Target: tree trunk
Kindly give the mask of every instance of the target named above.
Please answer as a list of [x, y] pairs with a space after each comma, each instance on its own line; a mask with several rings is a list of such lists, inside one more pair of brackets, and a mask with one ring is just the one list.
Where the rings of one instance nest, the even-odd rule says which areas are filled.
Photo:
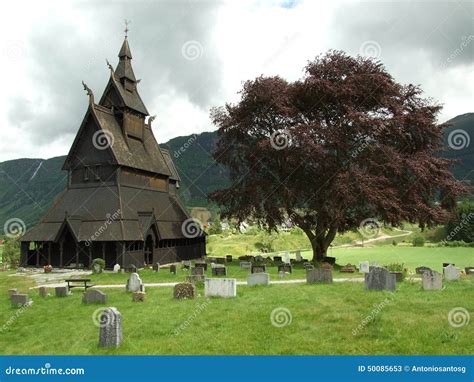
[[318, 240], [315, 236], [311, 242], [313, 253], [313, 257], [312, 262], [316, 263], [317, 262], [322, 262], [324, 258], [327, 254], [327, 246], [325, 249], [320, 240]]
[[316, 229], [316, 233], [304, 226], [299, 227], [305, 232], [309, 239], [311, 243], [313, 252], [313, 262], [322, 262], [324, 258], [327, 254], [327, 251], [335, 236], [337, 232], [337, 227], [332, 226], [326, 229]]

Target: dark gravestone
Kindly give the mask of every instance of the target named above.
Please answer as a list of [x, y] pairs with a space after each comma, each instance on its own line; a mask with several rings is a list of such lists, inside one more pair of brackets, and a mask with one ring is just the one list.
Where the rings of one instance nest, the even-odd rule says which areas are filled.
[[334, 257], [327, 257], [327, 256], [323, 258], [323, 261], [328, 263], [332, 265], [334, 265], [336, 262], [336, 258]]
[[290, 264], [281, 264], [279, 265], [278, 266], [278, 272], [281, 272], [292, 273], [292, 265]]
[[274, 262], [277, 263], [281, 263], [282, 261], [282, 257], [280, 256], [274, 256], [273, 259]]
[[66, 286], [62, 286], [58, 287], [55, 287], [55, 293], [56, 297], [67, 297], [69, 294], [69, 288]]
[[332, 271], [331, 269], [318, 268], [314, 269], [307, 270], [306, 275], [306, 280], [308, 284], [317, 283], [331, 283], [333, 282]]
[[170, 266], [170, 273], [172, 273], [176, 275], [177, 271], [177, 269], [176, 264], [175, 266], [174, 264]]
[[430, 271], [432, 270], [428, 267], [424, 266], [420, 266], [415, 269], [417, 275], [418, 274], [422, 274], [426, 271]]
[[399, 282], [403, 281], [403, 272], [390, 272], [395, 275], [396, 281], [397, 282]]
[[99, 290], [95, 289], [89, 289], [84, 292], [82, 302], [86, 304], [92, 304], [97, 303], [106, 304], [107, 302], [107, 295]]
[[179, 283], [174, 286], [173, 295], [175, 299], [191, 299], [195, 298], [196, 294], [196, 288], [193, 284], [189, 283]]
[[154, 263], [153, 266], [153, 271], [155, 272], [159, 272], [160, 268], [160, 263], [158, 262], [156, 263]]
[[231, 263], [233, 261], [233, 257], [230, 255], [226, 255], [226, 262]]
[[202, 267], [195, 267], [191, 269], [191, 274], [192, 276], [196, 275], [203, 276], [205, 272], [204, 273], [204, 268]]
[[469, 275], [474, 274], [474, 267], [465, 267], [465, 271], [466, 275]]
[[266, 266], [264, 265], [260, 265], [252, 264], [251, 269], [251, 273], [262, 273], [266, 272]]
[[365, 274], [365, 285], [366, 289], [373, 290], [389, 290], [394, 291], [396, 288], [396, 276], [385, 269], [380, 267], [373, 267], [369, 272]]
[[356, 267], [355, 266], [351, 264], [348, 264], [346, 265], [340, 269], [340, 272], [343, 273], [354, 273], [356, 271]]
[[122, 317], [119, 311], [114, 307], [109, 307], [103, 311], [100, 317], [99, 347], [103, 347], [107, 348], [114, 347], [119, 347], [122, 341]]
[[255, 258], [255, 261], [258, 262], [263, 262], [263, 257], [261, 255], [257, 255]]
[[216, 258], [216, 262], [214, 263], [221, 264], [226, 264], [226, 258], [221, 257], [217, 257], [219, 258]]
[[225, 276], [227, 275], [227, 271], [226, 267], [216, 267], [212, 268], [212, 275], [215, 276]]
[[17, 307], [28, 306], [32, 304], [32, 302], [27, 294], [13, 294], [11, 297], [11, 302], [14, 307]]
[[195, 268], [199, 268], [199, 267], [204, 269], [204, 271], [207, 271], [207, 265], [208, 267], [207, 263], [203, 262], [196, 262], [195, 264]]
[[309, 263], [310, 262], [305, 262], [303, 265], [303, 266], [306, 270], [310, 270], [314, 269], [314, 268], [313, 264]]

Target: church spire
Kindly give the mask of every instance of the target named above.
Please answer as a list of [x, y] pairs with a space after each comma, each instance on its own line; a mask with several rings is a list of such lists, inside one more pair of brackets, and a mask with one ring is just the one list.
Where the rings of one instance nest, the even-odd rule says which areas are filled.
[[122, 83], [125, 83], [127, 80], [133, 82], [135, 85], [136, 80], [131, 64], [132, 55], [128, 41], [128, 33], [129, 29], [128, 26], [130, 21], [125, 20], [125, 37], [122, 45], [118, 55], [119, 59], [118, 65], [115, 71], [115, 73], [120, 79]]

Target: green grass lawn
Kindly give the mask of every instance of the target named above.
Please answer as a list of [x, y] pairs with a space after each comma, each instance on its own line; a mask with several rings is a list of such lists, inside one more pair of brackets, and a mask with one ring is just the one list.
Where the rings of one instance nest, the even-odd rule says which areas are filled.
[[[73, 295], [66, 298], [49, 297], [42, 300], [33, 289], [29, 292], [34, 301], [34, 305], [21, 311], [11, 307], [6, 292], [9, 287], [16, 286], [25, 291], [32, 281], [16, 277], [8, 277], [8, 272], [1, 272], [0, 277], [0, 328], [8, 322], [0, 336], [0, 354], [7, 354], [404, 354], [473, 354], [474, 333], [471, 323], [457, 330], [449, 325], [448, 312], [455, 307], [463, 307], [474, 314], [474, 279], [469, 276], [460, 281], [447, 283], [442, 291], [421, 291], [419, 283], [402, 282], [395, 293], [366, 291], [362, 283], [337, 283], [330, 285], [273, 285], [266, 287], [253, 287], [239, 286], [236, 299], [205, 299], [201, 288], [197, 300], [173, 300], [171, 287], [148, 288], [146, 303], [131, 303], [131, 295], [120, 289], [105, 290], [109, 298], [108, 306], [115, 306], [122, 313], [124, 342], [119, 349], [107, 350], [97, 348], [99, 328], [92, 321], [93, 313], [101, 306], [81, 304], [81, 290], [74, 290]], [[291, 315], [291, 324], [277, 328], [270, 323], [271, 312], [278, 308], [287, 308]], [[353, 330], [386, 298], [391, 300], [357, 335], [353, 335]]]

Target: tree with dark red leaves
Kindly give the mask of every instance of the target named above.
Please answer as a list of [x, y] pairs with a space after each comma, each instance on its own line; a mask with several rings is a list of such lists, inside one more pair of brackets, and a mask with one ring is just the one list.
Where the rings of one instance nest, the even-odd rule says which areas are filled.
[[251, 218], [270, 230], [276, 229], [288, 219], [306, 233], [312, 245], [314, 261], [322, 261], [336, 234], [355, 229], [368, 222], [396, 226], [405, 221], [428, 226], [444, 221], [455, 204], [457, 197], [467, 190], [462, 183], [455, 180], [449, 169], [451, 162], [437, 155], [441, 149], [443, 125], [435, 123], [441, 106], [422, 96], [419, 86], [397, 84], [379, 61], [361, 57], [354, 58], [340, 51], [331, 51], [310, 62], [305, 69], [305, 76], [299, 81], [289, 82], [279, 77], [259, 77], [244, 84], [239, 104], [212, 109], [211, 116], [218, 129], [219, 140], [214, 155], [215, 160], [228, 168], [232, 183], [229, 188], [213, 192], [209, 197], [223, 207], [223, 216], [236, 218], [240, 221]]

